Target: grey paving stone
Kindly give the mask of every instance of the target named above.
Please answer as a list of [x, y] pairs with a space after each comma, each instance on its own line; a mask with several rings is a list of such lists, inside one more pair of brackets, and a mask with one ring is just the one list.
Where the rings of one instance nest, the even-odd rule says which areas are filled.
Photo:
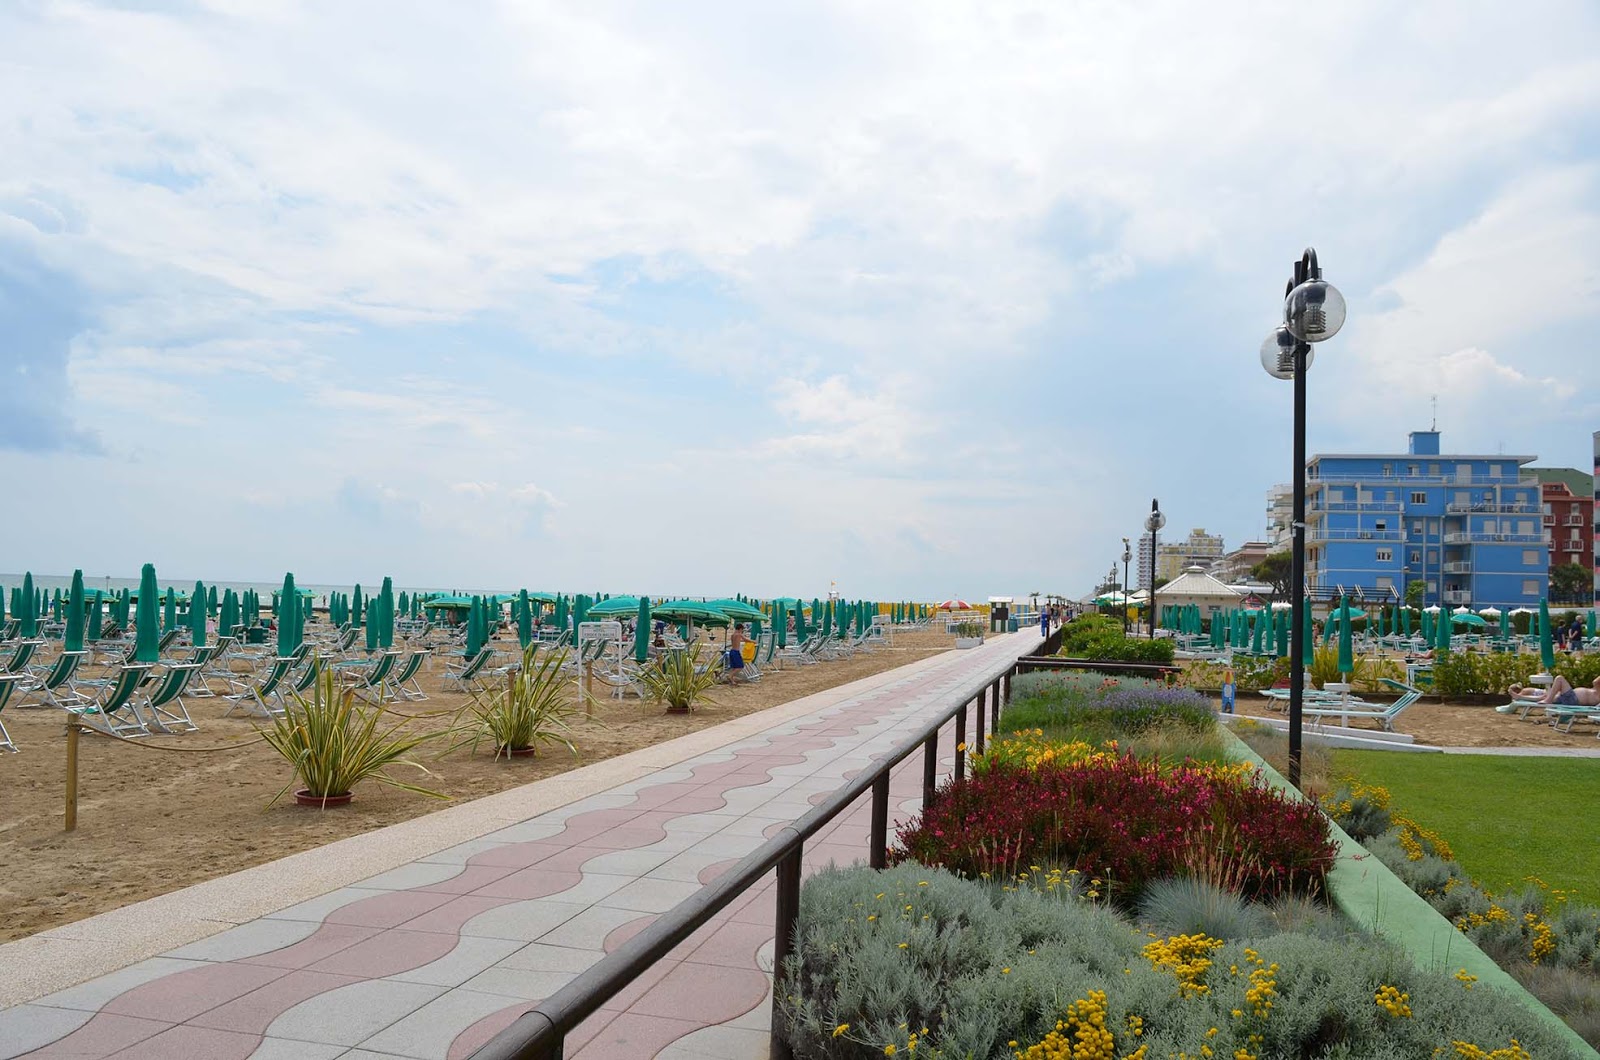
[[454, 1039], [479, 1020], [517, 1002], [518, 998], [456, 988], [442, 994], [414, 1012], [362, 1042], [361, 1050], [428, 1060], [444, 1060]]
[[584, 905], [556, 902], [544, 898], [509, 904], [483, 913], [466, 922], [461, 928], [460, 935], [500, 938], [530, 942], [540, 938], [585, 910]]
[[656, 878], [636, 879], [600, 900], [599, 906], [633, 910], [645, 913], [663, 913], [700, 889], [698, 881], [684, 881]]
[[335, 1060], [346, 1052], [343, 1046], [273, 1038], [265, 1038], [256, 1050], [250, 1055], [249, 1060]]
[[400, 981], [448, 987], [460, 986], [475, 975], [496, 964], [520, 949], [521, 943], [515, 940], [468, 936], [460, 938], [455, 948], [447, 955], [420, 967], [387, 977]]
[[218, 962], [236, 960], [260, 955], [298, 943], [316, 932], [321, 923], [308, 920], [287, 920], [261, 919], [242, 924], [213, 936], [171, 951], [167, 957]]
[[205, 962], [156, 957], [40, 999], [32, 1004], [59, 1008], [97, 1011], [114, 998], [128, 990], [169, 974], [201, 966]]
[[442, 862], [413, 862], [355, 883], [356, 887], [386, 890], [398, 890], [429, 886], [459, 876], [463, 866]]
[[573, 979], [576, 973], [555, 971], [541, 971], [500, 966], [488, 969], [462, 984], [461, 990], [497, 995], [503, 998], [520, 999], [532, 1002], [542, 1000], [560, 989]]
[[267, 915], [266, 919], [321, 922], [331, 913], [345, 906], [386, 892], [379, 890], [351, 887], [345, 887]]
[[91, 1018], [92, 1013], [88, 1012], [54, 1007], [27, 1004], [0, 1011], [0, 1060], [8, 1060], [39, 1048], [63, 1037], [80, 1027]]
[[599, 949], [577, 949], [540, 943], [528, 943], [497, 963], [501, 967], [542, 971], [564, 972], [574, 974], [586, 969], [604, 957], [604, 952]]
[[421, 1008], [444, 991], [442, 987], [389, 980], [370, 980], [341, 987], [299, 1003], [275, 1019], [268, 1029], [269, 1036], [354, 1047], [388, 1026]]

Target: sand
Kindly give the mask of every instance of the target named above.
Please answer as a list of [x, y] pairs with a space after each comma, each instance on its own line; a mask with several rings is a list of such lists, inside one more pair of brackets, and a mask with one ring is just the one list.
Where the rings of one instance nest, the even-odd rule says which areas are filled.
[[[1395, 731], [1409, 734], [1420, 744], [1455, 747], [1550, 747], [1592, 749], [1600, 748], [1594, 725], [1578, 724], [1570, 734], [1560, 733], [1541, 719], [1520, 720], [1513, 714], [1498, 714], [1491, 705], [1472, 705], [1432, 701], [1425, 698], [1401, 712], [1394, 725]], [[1246, 693], [1239, 697], [1236, 708], [1240, 714], [1264, 717], [1285, 717], [1285, 711], [1280, 703], [1277, 710], [1268, 709], [1268, 699]], [[1380, 727], [1372, 721], [1351, 721], [1350, 731], [1375, 730]], [[1331, 731], [1339, 731], [1339, 719], [1329, 718], [1324, 726]]]
[[[186, 701], [200, 732], [125, 741], [89, 734], [80, 739], [78, 830], [62, 832], [66, 743], [63, 711], [9, 706], [3, 718], [21, 753], [0, 753], [0, 866], [0, 942], [11, 940], [440, 808], [439, 801], [372, 782], [361, 786], [352, 805], [326, 810], [296, 806], [289, 796], [268, 809], [268, 802], [292, 777], [285, 761], [257, 739], [251, 719], [221, 717], [226, 701], [201, 698]], [[893, 646], [848, 659], [773, 672], [749, 685], [717, 686], [713, 700], [687, 715], [666, 716], [655, 704], [605, 698], [571, 733], [581, 757], [556, 749], [532, 758], [493, 759], [486, 742], [476, 755], [464, 748], [434, 759], [428, 751], [420, 757], [432, 776], [397, 766], [394, 775], [462, 800], [477, 798], [766, 709], [949, 650], [952, 638], [942, 632], [896, 633]], [[440, 689], [443, 665], [435, 661], [421, 679], [429, 701], [397, 705], [394, 710], [416, 715], [460, 709], [467, 697]], [[161, 748], [212, 747], [232, 744], [214, 752], [178, 753]], [[422, 718], [405, 723], [435, 730], [446, 720]]]

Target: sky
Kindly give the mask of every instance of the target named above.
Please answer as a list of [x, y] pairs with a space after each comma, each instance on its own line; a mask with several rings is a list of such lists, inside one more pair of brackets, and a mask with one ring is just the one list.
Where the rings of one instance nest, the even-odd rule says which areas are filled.
[[1309, 244], [1350, 305], [1345, 330], [1319, 347], [1308, 381], [1310, 452], [1398, 451], [1436, 416], [1446, 451], [1533, 454], [1544, 465], [1588, 467], [1600, 398], [1600, 7], [1588, 0], [1349, 2], [1309, 9], [1269, 2], [1149, 2], [467, 2], [435, 5], [281, 0], [12, 0], [0, 21], [0, 570], [129, 575], [153, 561], [163, 577], [399, 584], [623, 592], [923, 598], [1090, 590], [1159, 497], [1170, 535], [1203, 526], [1233, 546], [1263, 534], [1267, 488], [1291, 478], [1291, 387], [1264, 374], [1258, 358], [1293, 263]]

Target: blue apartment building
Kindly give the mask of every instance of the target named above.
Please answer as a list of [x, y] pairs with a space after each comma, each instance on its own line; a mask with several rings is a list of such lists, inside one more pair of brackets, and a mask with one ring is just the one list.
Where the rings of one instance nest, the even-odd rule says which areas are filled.
[[1536, 607], [1548, 588], [1548, 559], [1539, 482], [1520, 472], [1535, 456], [1441, 454], [1438, 431], [1411, 432], [1407, 454], [1316, 455], [1307, 463], [1307, 575], [1309, 592], [1320, 601], [1348, 592], [1353, 598], [1376, 602], [1402, 599], [1410, 581], [1425, 583], [1424, 606], [1486, 608]]

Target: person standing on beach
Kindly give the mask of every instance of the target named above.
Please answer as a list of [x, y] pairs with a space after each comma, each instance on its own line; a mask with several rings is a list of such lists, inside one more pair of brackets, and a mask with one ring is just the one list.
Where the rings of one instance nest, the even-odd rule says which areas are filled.
[[1051, 618], [1050, 611], [1047, 609], [1041, 610], [1040, 616], [1041, 638], [1048, 638], [1050, 634]]

